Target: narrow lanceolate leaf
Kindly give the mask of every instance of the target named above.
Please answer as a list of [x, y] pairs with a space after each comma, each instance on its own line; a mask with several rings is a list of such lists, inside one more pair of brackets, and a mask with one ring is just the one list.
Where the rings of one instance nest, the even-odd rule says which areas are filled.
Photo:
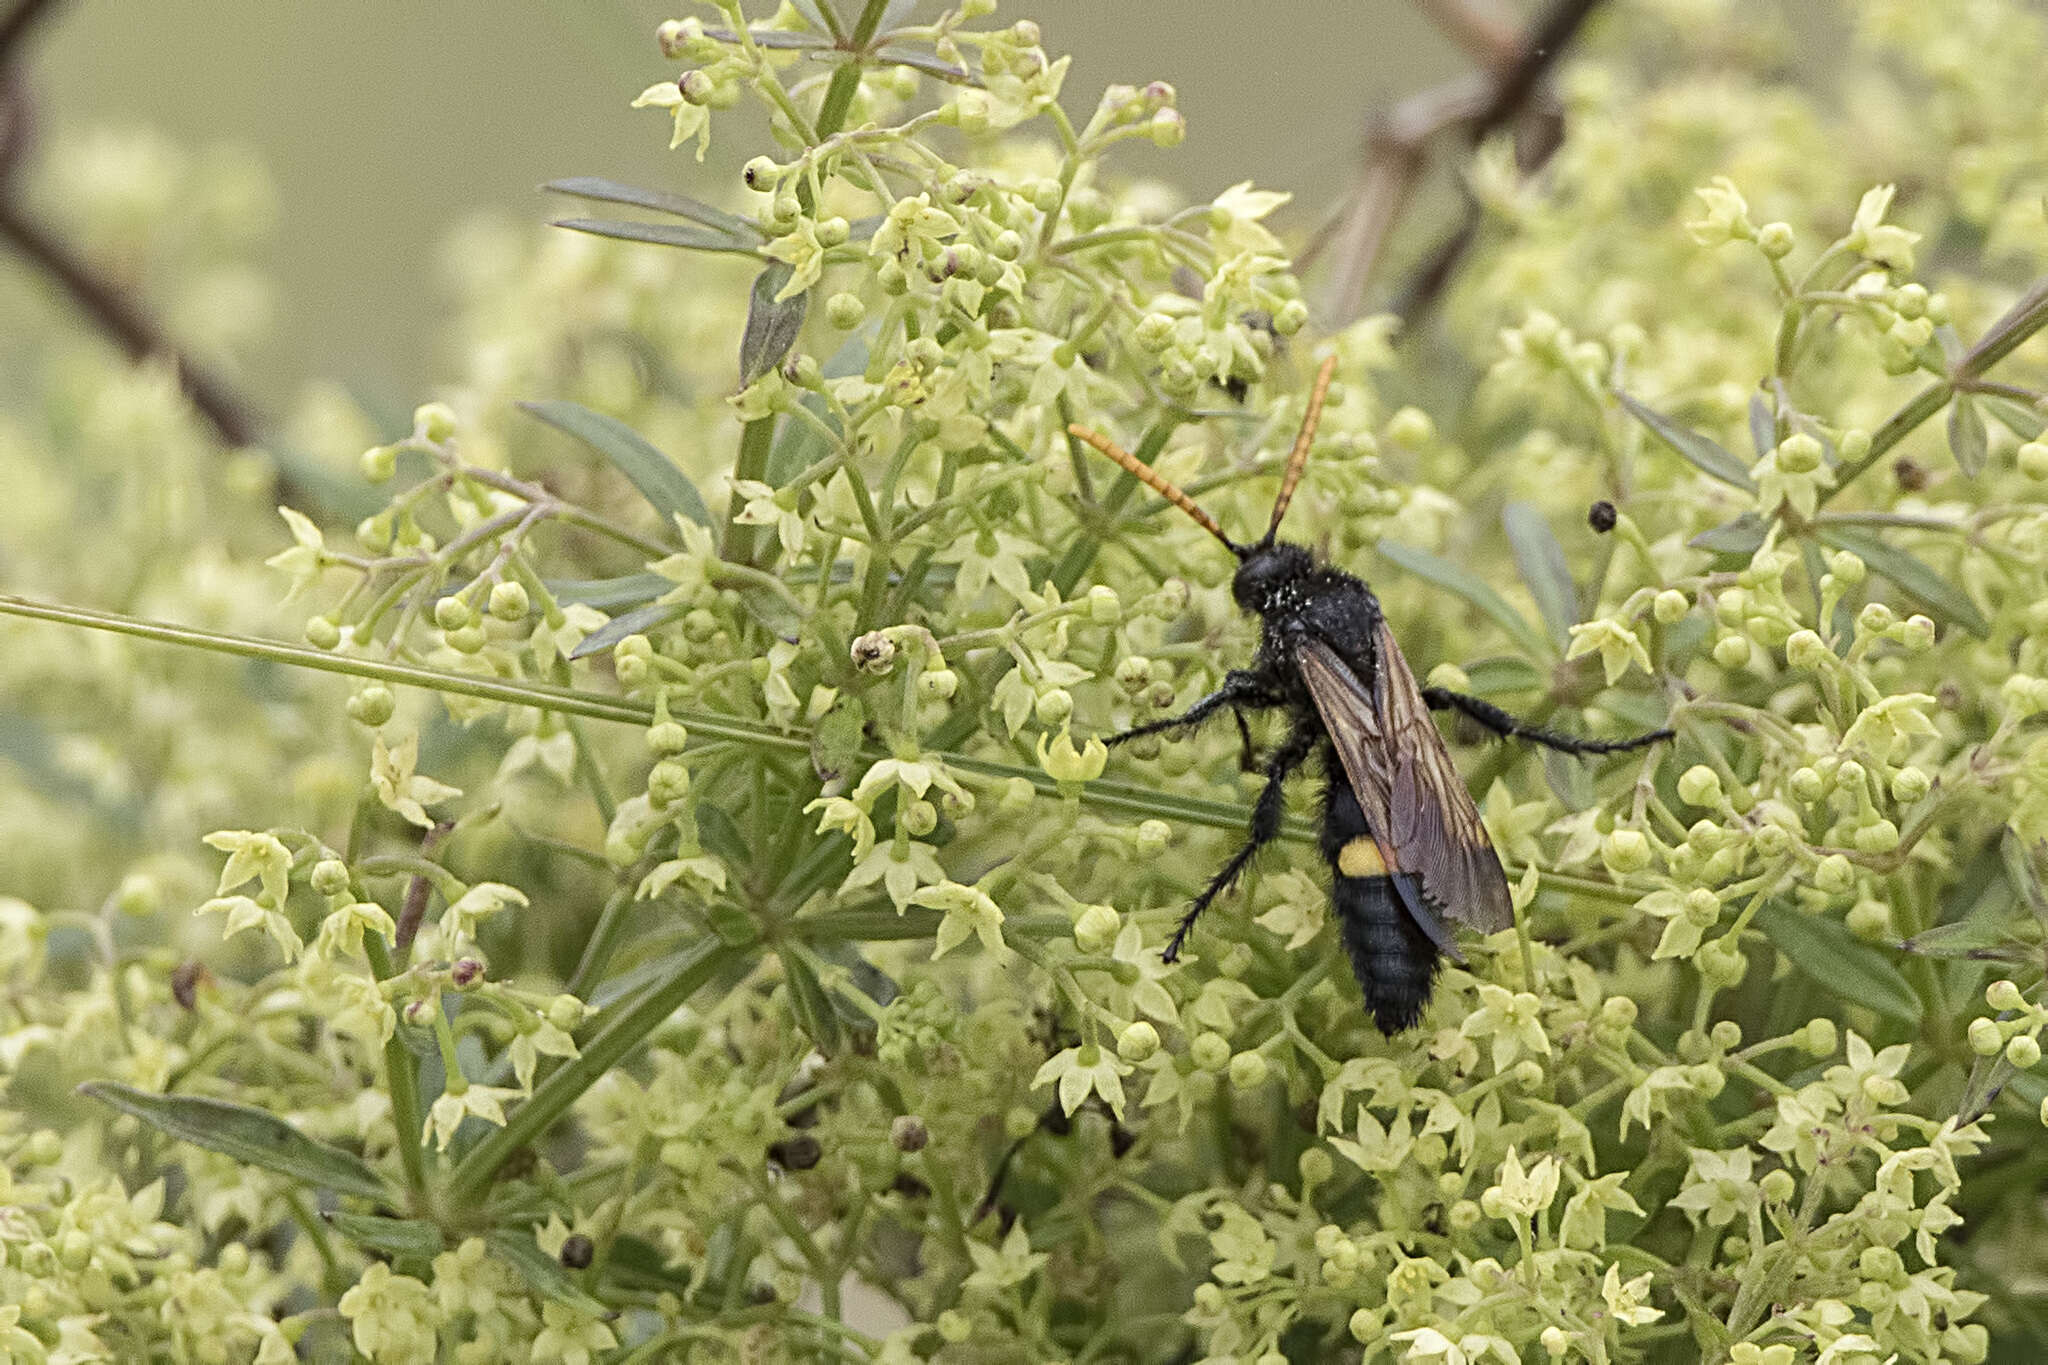
[[739, 239], [719, 230], [679, 224], [626, 220], [572, 219], [555, 220], [554, 227], [622, 240], [711, 252], [736, 253], [754, 253], [756, 241]]
[[1460, 596], [1498, 623], [1531, 655], [1547, 658], [1555, 653], [1545, 635], [1503, 599], [1491, 586], [1462, 568], [1421, 549], [1382, 539], [1377, 546], [1379, 553], [1400, 567]]
[[2017, 1068], [2001, 1053], [1992, 1057], [1976, 1059], [1957, 1107], [1956, 1122], [1958, 1127], [1966, 1126], [1987, 1114], [2004, 1089], [2019, 1074]]
[[341, 1212], [325, 1214], [326, 1221], [356, 1246], [364, 1250], [395, 1258], [419, 1260], [429, 1259], [445, 1250], [445, 1240], [438, 1226], [430, 1221], [358, 1215]]
[[1710, 438], [1665, 416], [1623, 392], [1616, 390], [1615, 395], [1621, 406], [1669, 448], [1710, 476], [1746, 491], [1755, 491], [1755, 484], [1743, 462]]
[[1777, 443], [1774, 417], [1760, 393], [1751, 397], [1748, 409], [1748, 419], [1751, 438], [1756, 456], [1760, 459], [1774, 448]]
[[1577, 590], [1562, 548], [1539, 511], [1527, 502], [1510, 502], [1503, 511], [1503, 523], [1515, 561], [1557, 648], [1562, 651], [1569, 643], [1569, 627], [1579, 621]]
[[1937, 620], [1952, 623], [1981, 638], [1988, 636], [1988, 622], [1959, 586], [1910, 553], [1868, 534], [1830, 527], [1821, 531], [1823, 541], [1835, 548], [1853, 551], [1870, 569], [1892, 582], [1901, 592]]
[[1973, 396], [1959, 393], [1951, 403], [1947, 426], [1948, 443], [1961, 471], [1973, 479], [1982, 471], [1988, 456], [1987, 432], [1982, 412]]
[[[579, 659], [607, 652], [628, 636], [644, 633], [681, 616], [689, 609], [689, 603], [651, 603], [610, 618], [607, 623], [583, 638], [568, 656], [572, 659]], [[669, 588], [674, 584], [663, 580]]]
[[830, 1056], [838, 1052], [843, 1043], [839, 1018], [818, 976], [798, 952], [786, 952], [779, 955], [785, 978], [790, 1006], [798, 1024], [820, 1052]]
[[1466, 690], [1481, 697], [1536, 690], [1545, 686], [1547, 681], [1543, 673], [1526, 658], [1519, 656], [1497, 656], [1474, 661], [1463, 666], [1469, 683]]
[[1764, 520], [1753, 512], [1746, 512], [1727, 522], [1694, 536], [1688, 543], [1691, 547], [1716, 553], [1746, 556], [1753, 554], [1763, 543], [1768, 527]]
[[607, 612], [644, 605], [674, 588], [674, 581], [654, 573], [637, 573], [602, 579], [576, 580], [545, 580], [549, 592], [562, 604], [586, 604]]
[[484, 1235], [491, 1254], [508, 1264], [529, 1288], [549, 1299], [594, 1316], [609, 1313], [608, 1307], [578, 1287], [560, 1262], [540, 1248], [531, 1233], [509, 1228], [495, 1228]]
[[2038, 440], [2048, 428], [2048, 418], [2032, 406], [2001, 395], [1991, 394], [1977, 394], [1974, 401], [1981, 409], [2023, 441]]
[[547, 183], [543, 189], [590, 200], [623, 204], [681, 217], [727, 235], [740, 245], [764, 241], [764, 235], [755, 224], [744, 218], [688, 197], [663, 190], [622, 184], [598, 177], [572, 177]]
[[81, 1085], [78, 1091], [137, 1118], [165, 1134], [285, 1176], [302, 1184], [381, 1201], [397, 1200], [398, 1193], [358, 1156], [308, 1137], [283, 1120], [262, 1109], [200, 1096], [159, 1094], [112, 1082], [92, 1082]]
[[668, 525], [678, 514], [709, 528], [711, 517], [696, 487], [668, 457], [623, 422], [567, 400], [520, 403], [520, 409], [577, 439], [621, 470]]
[[757, 277], [751, 292], [749, 312], [741, 342], [739, 362], [741, 387], [751, 384], [783, 360], [795, 343], [801, 331], [808, 305], [809, 290], [777, 303], [776, 297], [789, 282], [794, 272], [788, 264], [778, 261], [767, 266]]
[[1917, 1027], [1922, 1013], [1921, 1001], [1901, 973], [1883, 953], [1855, 938], [1841, 922], [1824, 917], [1803, 915], [1776, 907], [1766, 907], [1755, 921], [1778, 950], [1798, 969], [1827, 991], [1885, 1016]]

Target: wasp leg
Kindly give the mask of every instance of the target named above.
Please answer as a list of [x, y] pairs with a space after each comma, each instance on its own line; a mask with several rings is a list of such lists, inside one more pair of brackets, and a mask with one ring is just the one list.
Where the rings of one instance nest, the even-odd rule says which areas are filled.
[[1255, 803], [1247, 843], [1224, 865], [1192, 903], [1163, 951], [1162, 959], [1170, 963], [1176, 960], [1197, 919], [1213, 900], [1230, 887], [1260, 849], [1280, 834], [1284, 812], [1284, 788], [1286, 782], [1310, 755], [1322, 734], [1317, 726], [1297, 719], [1284, 742], [1269, 758], [1265, 766], [1266, 783]]
[[1521, 739], [1568, 754], [1580, 755], [1603, 754], [1630, 751], [1673, 738], [1674, 732], [1667, 728], [1626, 739], [1606, 740], [1569, 735], [1528, 724], [1502, 709], [1482, 699], [1436, 687], [1426, 687], [1421, 690], [1426, 704], [1434, 710], [1454, 709], [1502, 737]]
[[1181, 714], [1137, 726], [1110, 738], [1107, 743], [1113, 746], [1135, 738], [1175, 729], [1197, 726], [1225, 707], [1263, 709], [1281, 704], [1281, 699], [1264, 674], [1246, 670], [1230, 670], [1225, 676], [1221, 687], [1197, 701]]
[[1258, 755], [1249, 728], [1245, 711], [1242, 707], [1234, 707], [1233, 715], [1241, 742], [1240, 768], [1242, 772], [1249, 773], [1257, 771], [1259, 766]]

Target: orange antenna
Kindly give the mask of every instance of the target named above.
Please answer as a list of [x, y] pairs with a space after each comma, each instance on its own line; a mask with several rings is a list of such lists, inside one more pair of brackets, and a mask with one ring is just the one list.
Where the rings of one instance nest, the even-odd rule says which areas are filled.
[[1185, 513], [1200, 526], [1218, 539], [1235, 554], [1242, 556], [1242, 550], [1227, 535], [1216, 521], [1183, 491], [1136, 457], [1101, 434], [1078, 424], [1068, 426], [1069, 435], [1091, 446], [1118, 464]]
[[1283, 475], [1283, 481], [1274, 507], [1265, 540], [1272, 541], [1290, 504], [1303, 473], [1336, 363], [1336, 358], [1333, 354], [1325, 360], [1319, 370], [1311, 393], [1303, 422], [1289, 456]]

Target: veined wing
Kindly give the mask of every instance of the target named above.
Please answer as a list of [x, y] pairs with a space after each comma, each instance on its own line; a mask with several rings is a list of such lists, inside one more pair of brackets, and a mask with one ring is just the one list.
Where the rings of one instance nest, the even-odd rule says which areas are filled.
[[1300, 650], [1298, 660], [1303, 676], [1389, 870], [1417, 877], [1427, 899], [1445, 915], [1488, 933], [1513, 926], [1513, 912], [1506, 877], [1479, 815], [1395, 639], [1383, 620], [1375, 626], [1376, 677], [1370, 690], [1330, 647], [1313, 639]]

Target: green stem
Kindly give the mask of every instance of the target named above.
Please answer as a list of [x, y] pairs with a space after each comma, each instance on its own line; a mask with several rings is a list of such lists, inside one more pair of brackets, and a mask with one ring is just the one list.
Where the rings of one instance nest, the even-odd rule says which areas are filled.
[[449, 1206], [457, 1208], [476, 1203], [499, 1168], [513, 1155], [539, 1137], [590, 1088], [695, 994], [727, 961], [734, 951], [714, 939], [701, 944], [667, 979], [633, 1001], [607, 1011], [596, 1035], [581, 1049], [579, 1055], [548, 1077], [506, 1123], [468, 1151], [451, 1174], [446, 1188]]
[[[421, 1143], [423, 1124], [415, 1058], [396, 1034], [384, 1044], [387, 1089], [390, 1094], [397, 1149], [416, 1210], [420, 1205], [426, 1189], [425, 1155]], [[364, 934], [363, 948], [375, 978], [381, 982], [393, 976], [393, 966], [387, 946], [380, 934]]]

